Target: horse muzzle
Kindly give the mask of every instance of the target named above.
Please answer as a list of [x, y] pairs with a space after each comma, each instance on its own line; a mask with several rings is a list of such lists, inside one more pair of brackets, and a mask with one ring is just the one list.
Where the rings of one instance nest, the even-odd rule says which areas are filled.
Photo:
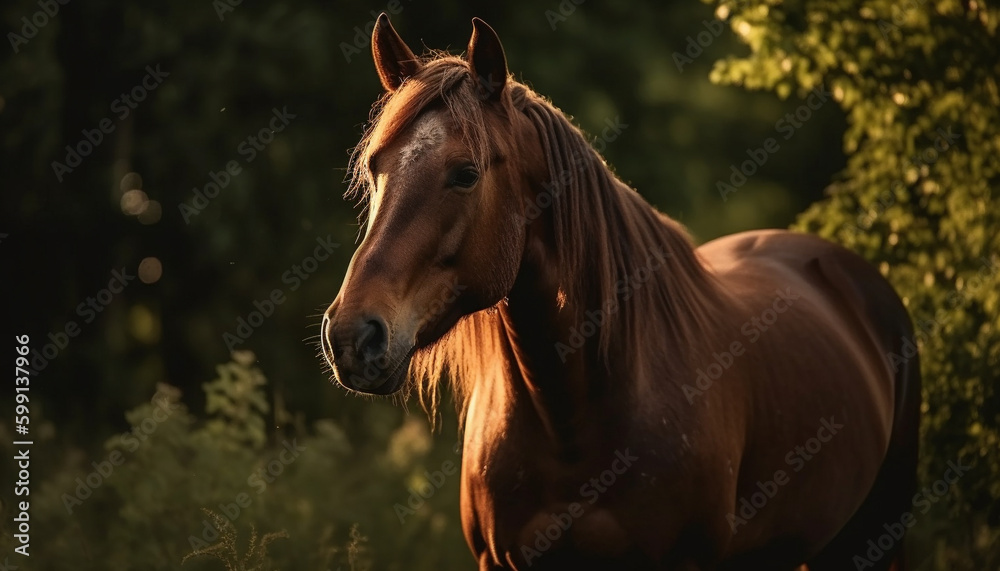
[[395, 335], [385, 319], [376, 314], [370, 313], [354, 317], [337, 310], [334, 303], [324, 316], [321, 339], [323, 353], [338, 382], [347, 389], [368, 394], [389, 395], [399, 391], [404, 384], [413, 352], [412, 343], [400, 343], [402, 336]]

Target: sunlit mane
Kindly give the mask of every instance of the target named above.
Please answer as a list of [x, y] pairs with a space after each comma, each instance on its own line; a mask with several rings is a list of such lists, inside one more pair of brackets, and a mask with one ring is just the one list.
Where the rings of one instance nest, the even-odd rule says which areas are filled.
[[[550, 208], [559, 260], [560, 289], [566, 300], [564, 311], [575, 311], [576, 323], [582, 323], [588, 310], [597, 310], [616, 298], [622, 308], [608, 317], [602, 326], [598, 341], [603, 365], [622, 374], [642, 365], [642, 355], [651, 353], [638, 348], [653, 343], [667, 351], [676, 348], [675, 365], [680, 372], [696, 357], [690, 347], [713, 347], [712, 343], [698, 342], [716, 321], [711, 309], [717, 289], [697, 258], [690, 239], [682, 226], [653, 210], [635, 191], [617, 179], [580, 130], [559, 109], [521, 83], [509, 78], [500, 102], [502, 113], [488, 112], [477, 94], [468, 63], [458, 57], [436, 56], [427, 60], [420, 72], [406, 80], [400, 89], [375, 104], [371, 125], [353, 155], [351, 195], [364, 201], [373, 188], [368, 166], [371, 156], [390, 142], [425, 109], [438, 105], [447, 110], [477, 162], [483, 165], [499, 144], [516, 157], [517, 141], [509, 141], [500, 118], [523, 112], [537, 129], [548, 165], [549, 180], [540, 182], [560, 185]], [[425, 409], [434, 417], [440, 401], [440, 380], [450, 378], [462, 418], [475, 383], [503, 382], [511, 351], [496, 307], [465, 317], [437, 343], [415, 353], [410, 368]], [[657, 250], [666, 252], [667, 262], [647, 281], [635, 283], [634, 294], [625, 301], [618, 292], [623, 280], [631, 280]], [[630, 355], [611, 364], [609, 355]], [[634, 349], [612, 351], [612, 347]]]

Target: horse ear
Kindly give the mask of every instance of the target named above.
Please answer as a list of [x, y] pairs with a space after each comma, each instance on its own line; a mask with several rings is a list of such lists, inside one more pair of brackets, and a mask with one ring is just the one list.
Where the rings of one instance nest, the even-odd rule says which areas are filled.
[[473, 30], [467, 51], [467, 59], [472, 69], [473, 77], [477, 79], [477, 90], [483, 100], [498, 101], [506, 83], [508, 73], [505, 55], [499, 38], [495, 31], [481, 19], [476, 17], [472, 20]]
[[372, 50], [376, 67], [381, 83], [387, 91], [392, 92], [399, 88], [405, 79], [417, 73], [422, 67], [421, 63], [390, 24], [387, 14], [383, 12], [378, 18], [372, 33]]

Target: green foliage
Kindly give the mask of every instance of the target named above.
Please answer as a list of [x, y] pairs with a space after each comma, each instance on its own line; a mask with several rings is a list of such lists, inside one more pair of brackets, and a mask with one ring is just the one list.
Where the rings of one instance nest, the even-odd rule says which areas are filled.
[[[372, 438], [368, 446], [355, 446], [337, 422], [322, 418], [306, 429], [299, 415], [284, 411], [280, 417], [288, 420], [262, 441], [256, 435], [272, 420], [264, 415], [273, 408], [267, 395], [268, 385], [252, 354], [243, 353], [218, 368], [219, 378], [203, 385], [214, 414], [202, 422], [189, 413], [176, 388], [161, 383], [155, 397], [125, 414], [131, 430], [110, 439], [94, 457], [77, 451], [55, 450], [66, 461], [32, 479], [32, 569], [171, 569], [218, 570], [221, 562], [229, 570], [341, 569], [355, 571], [404, 569], [430, 570], [467, 567], [472, 562], [458, 525], [458, 478], [454, 476], [401, 523], [393, 504], [406, 504], [416, 476], [424, 484], [424, 471], [438, 469], [443, 459], [457, 460], [452, 432], [435, 445], [426, 422], [417, 416]], [[0, 550], [9, 553], [13, 547], [12, 531], [0, 523]], [[364, 419], [363, 423], [386, 424], [387, 417]], [[90, 492], [77, 490], [90, 481]]]
[[278, 539], [289, 538], [286, 531], [268, 533], [258, 538], [256, 530], [252, 525], [249, 542], [244, 555], [240, 557], [236, 529], [228, 518], [205, 508], [203, 511], [220, 531], [220, 535], [217, 542], [208, 547], [198, 549], [182, 558], [182, 563], [193, 557], [204, 556], [214, 557], [225, 564], [227, 571], [263, 571], [268, 564], [267, 549], [268, 544]]
[[1000, 205], [996, 194], [1000, 184], [1000, 33], [1000, 9], [980, 1], [803, 1], [784, 3], [751, 0], [719, 3], [717, 14], [728, 18], [734, 31], [750, 46], [751, 54], [718, 62], [711, 77], [718, 82], [774, 90], [782, 97], [824, 86], [849, 116], [843, 147], [850, 154], [847, 166], [829, 190], [829, 198], [804, 211], [795, 227], [842, 243], [878, 265], [903, 298], [917, 326], [924, 384], [921, 479], [925, 485], [943, 477], [947, 462], [960, 459], [973, 468], [947, 495], [947, 513], [937, 513], [938, 523], [923, 522], [918, 532], [935, 538], [921, 545], [938, 569], [992, 569], [1000, 565], [1000, 388]]
[[245, 444], [254, 449], [259, 449], [264, 443], [267, 437], [264, 417], [269, 411], [269, 405], [262, 389], [266, 382], [263, 373], [258, 369], [249, 367], [255, 359], [252, 353], [245, 351], [235, 351], [233, 355], [233, 362], [217, 366], [219, 378], [203, 385], [206, 396], [206, 412], [217, 416], [207, 422], [206, 430], [214, 437], [218, 437], [225, 441], [230, 441], [237, 445]]

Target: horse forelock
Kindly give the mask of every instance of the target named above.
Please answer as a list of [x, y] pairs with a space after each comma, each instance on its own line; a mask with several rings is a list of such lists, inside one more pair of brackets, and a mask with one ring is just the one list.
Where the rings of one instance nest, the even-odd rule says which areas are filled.
[[488, 164], [496, 146], [503, 142], [490, 139], [491, 130], [483, 102], [478, 95], [470, 66], [465, 60], [457, 57], [432, 53], [423, 59], [423, 66], [418, 73], [406, 79], [397, 91], [383, 95], [373, 106], [369, 123], [361, 140], [352, 152], [349, 170], [350, 184], [346, 195], [365, 201], [375, 184], [370, 175], [371, 158], [394, 141], [426, 111], [432, 108], [442, 108], [469, 150], [471, 161], [481, 168]]

